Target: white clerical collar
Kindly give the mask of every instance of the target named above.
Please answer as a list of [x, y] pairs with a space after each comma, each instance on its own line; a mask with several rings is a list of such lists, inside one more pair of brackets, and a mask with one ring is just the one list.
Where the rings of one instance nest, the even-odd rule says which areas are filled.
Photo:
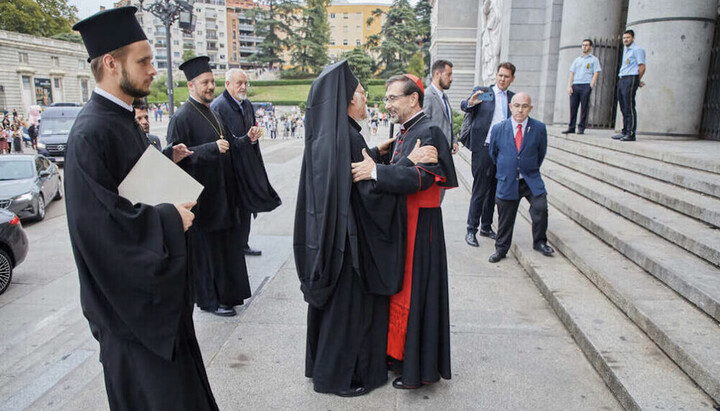
[[400, 125], [400, 129], [403, 130], [405, 129], [405, 124], [412, 122], [410, 121], [417, 117], [424, 114], [424, 113], [422, 110], [418, 112], [410, 118]]
[[109, 100], [123, 108], [131, 112], [135, 112], [132, 106], [123, 101], [117, 97], [106, 91], [97, 86], [96, 86], [94, 90], [95, 93]]

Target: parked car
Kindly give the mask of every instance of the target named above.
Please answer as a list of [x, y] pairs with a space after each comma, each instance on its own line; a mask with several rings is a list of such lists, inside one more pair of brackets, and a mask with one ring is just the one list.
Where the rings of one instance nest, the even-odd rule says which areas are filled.
[[38, 145], [38, 153], [42, 154], [52, 161], [63, 163], [67, 146], [67, 142], [69, 133], [79, 112], [83, 108], [76, 106], [52, 106], [46, 108], [41, 115], [41, 120], [39, 130]]
[[27, 254], [29, 246], [28, 240], [18, 217], [11, 212], [0, 209], [0, 294], [4, 293], [8, 287], [12, 278], [13, 271], [16, 266], [23, 262]]
[[63, 187], [58, 167], [44, 156], [36, 154], [17, 154], [0, 156], [0, 209], [7, 209], [15, 214], [21, 219], [29, 219], [40, 220], [44, 219], [46, 204], [50, 201], [62, 198], [63, 194]]

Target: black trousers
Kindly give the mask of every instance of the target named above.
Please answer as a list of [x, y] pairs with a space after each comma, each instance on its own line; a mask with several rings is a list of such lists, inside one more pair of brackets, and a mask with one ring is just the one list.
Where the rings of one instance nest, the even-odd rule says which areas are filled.
[[504, 200], [497, 198], [496, 203], [498, 207], [498, 213], [499, 217], [497, 237], [495, 247], [497, 252], [503, 255], [507, 254], [511, 244], [516, 216], [521, 198], [526, 198], [530, 204], [529, 211], [532, 222], [533, 245], [536, 246], [547, 241], [546, 233], [548, 224], [548, 214], [547, 197], [546, 193], [534, 197], [524, 178], [519, 181], [519, 200]]
[[581, 106], [581, 114], [580, 121], [577, 125], [578, 130], [583, 132], [586, 127], [589, 109], [589, 102], [592, 89], [589, 84], [572, 84], [573, 93], [570, 97], [570, 120], [568, 129], [575, 131], [578, 107]]
[[240, 243], [241, 249], [246, 249], [250, 247], [248, 243], [249, 239], [249, 235], [251, 227], [251, 214], [249, 211], [240, 209], [239, 214], [239, 223], [241, 236], [240, 239]]
[[623, 117], [623, 123], [622, 134], [634, 136], [636, 135], [637, 122], [636, 101], [635, 99], [637, 90], [639, 86], [639, 75], [631, 75], [627, 76], [619, 77], [617, 88], [617, 97]]
[[486, 231], [491, 229], [495, 204], [495, 197], [497, 182], [496, 175], [496, 168], [490, 157], [488, 146], [484, 146], [478, 151], [472, 152], [471, 167], [473, 178], [472, 190], [467, 221], [467, 231], [475, 234], [478, 230], [478, 225], [481, 224], [481, 228]]

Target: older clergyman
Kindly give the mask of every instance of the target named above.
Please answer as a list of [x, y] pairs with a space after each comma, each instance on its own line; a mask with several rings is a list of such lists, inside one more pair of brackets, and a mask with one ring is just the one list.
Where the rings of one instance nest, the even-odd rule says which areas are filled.
[[511, 117], [493, 127], [491, 135], [490, 155], [497, 168], [497, 180], [496, 203], [498, 207], [498, 231], [495, 245], [496, 251], [489, 258], [490, 263], [496, 263], [505, 257], [510, 248], [515, 220], [520, 199], [524, 197], [529, 200], [534, 249], [549, 257], [555, 252], [547, 243], [546, 233], [548, 222], [547, 194], [540, 172], [540, 167], [547, 151], [547, 134], [546, 127], [542, 122], [528, 117], [532, 109], [531, 98], [527, 93], [521, 92], [514, 95], [510, 103]]

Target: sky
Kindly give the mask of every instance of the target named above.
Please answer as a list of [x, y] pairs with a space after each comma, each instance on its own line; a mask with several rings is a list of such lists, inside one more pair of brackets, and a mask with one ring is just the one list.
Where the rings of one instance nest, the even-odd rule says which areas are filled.
[[[99, 11], [100, 5], [110, 9], [117, 0], [68, 0], [69, 4], [74, 5], [78, 8], [78, 17], [81, 19], [85, 18]], [[384, 3], [391, 4], [393, 0], [369, 0], [375, 3]], [[351, 3], [361, 3], [368, 0], [347, 0]], [[417, 0], [411, 0], [410, 3], [414, 5]], [[146, 0], [149, 2], [153, 0]]]

